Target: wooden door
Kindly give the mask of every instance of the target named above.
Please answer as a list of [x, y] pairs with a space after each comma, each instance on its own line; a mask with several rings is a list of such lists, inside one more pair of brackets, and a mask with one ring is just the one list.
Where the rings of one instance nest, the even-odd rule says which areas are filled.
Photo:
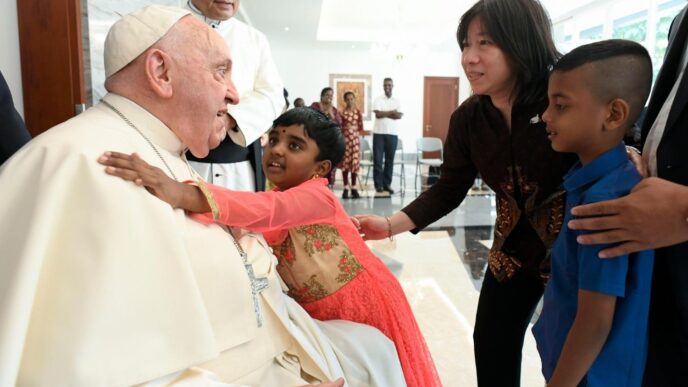
[[458, 105], [458, 93], [459, 77], [424, 77], [424, 100], [423, 137], [439, 137], [443, 142], [446, 138], [450, 116]]
[[[422, 137], [438, 137], [444, 142], [446, 138], [451, 115], [458, 105], [458, 93], [459, 77], [424, 77], [424, 108]], [[439, 157], [439, 152], [425, 152], [423, 157]]]
[[76, 115], [76, 106], [85, 103], [80, 0], [17, 0], [17, 6], [25, 122], [30, 133], [34, 136]]

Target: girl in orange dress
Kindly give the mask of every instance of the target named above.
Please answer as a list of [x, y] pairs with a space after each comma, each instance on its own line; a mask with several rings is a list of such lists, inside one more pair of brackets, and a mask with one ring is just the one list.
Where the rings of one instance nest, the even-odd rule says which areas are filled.
[[[356, 107], [356, 98], [353, 92], [349, 91], [344, 94], [344, 99], [347, 106], [341, 113], [342, 121], [342, 133], [346, 143], [344, 156], [339, 166], [342, 172], [344, 187], [342, 198], [351, 198], [356, 199], [361, 197], [355, 187], [360, 163], [360, 136], [363, 129], [362, 114]], [[349, 174], [351, 177], [351, 184], [349, 184]], [[349, 196], [349, 188], [351, 191], [351, 196]]]
[[215, 222], [262, 232], [278, 259], [277, 269], [289, 289], [290, 295], [313, 317], [321, 320], [342, 319], [375, 326], [395, 343], [408, 386], [441, 386], [440, 380], [429, 351], [400, 284], [390, 271], [369, 249], [337, 198], [327, 187], [327, 180], [323, 178], [343, 157], [345, 144], [338, 126], [316, 110], [308, 108], [296, 108], [286, 112], [276, 119], [264, 151], [263, 166], [267, 177], [278, 189], [268, 192], [238, 192], [201, 182], [198, 186], [175, 182], [157, 168], [150, 166], [137, 157], [108, 151], [107, 160], [101, 162], [114, 168], [106, 168], [107, 172], [144, 186], [153, 194], [175, 207], [194, 212], [193, 217], [204, 223]]

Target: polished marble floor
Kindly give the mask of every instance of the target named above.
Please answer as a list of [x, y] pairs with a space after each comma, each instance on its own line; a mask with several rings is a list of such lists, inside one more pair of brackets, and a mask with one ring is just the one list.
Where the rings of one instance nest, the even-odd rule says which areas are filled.
[[[491, 242], [495, 215], [495, 196], [488, 191], [474, 190], [459, 207], [418, 234], [405, 233], [397, 236], [393, 242], [387, 240], [368, 242], [373, 251], [384, 260], [399, 279], [406, 293], [432, 354], [444, 385], [450, 387], [476, 386], [472, 341], [473, 326], [480, 288], [486, 268], [488, 248]], [[396, 192], [388, 198], [374, 198], [371, 178], [361, 192], [364, 197], [357, 199], [339, 199], [350, 214], [372, 213], [387, 216], [402, 208], [418, 196], [414, 188], [414, 176], [415, 164], [407, 164], [404, 195], [400, 193], [398, 175], [391, 186]], [[540, 361], [530, 329], [524, 344], [522, 368], [522, 386], [544, 386], [544, 381], [540, 372]], [[339, 175], [334, 189], [336, 194], [341, 197], [341, 179]]]

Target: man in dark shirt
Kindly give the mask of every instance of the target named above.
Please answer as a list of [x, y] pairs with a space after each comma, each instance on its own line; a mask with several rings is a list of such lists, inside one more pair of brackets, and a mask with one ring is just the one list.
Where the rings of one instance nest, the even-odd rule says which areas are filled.
[[31, 139], [31, 137], [27, 130], [21, 117], [14, 107], [13, 100], [8, 86], [1, 72], [0, 73], [0, 165], [10, 158], [14, 153]]

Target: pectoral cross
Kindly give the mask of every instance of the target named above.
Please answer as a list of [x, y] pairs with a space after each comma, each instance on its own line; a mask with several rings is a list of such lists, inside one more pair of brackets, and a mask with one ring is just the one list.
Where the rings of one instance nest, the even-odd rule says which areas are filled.
[[269, 282], [266, 277], [258, 278], [256, 277], [251, 263], [247, 263], [246, 253], [242, 251], [241, 255], [244, 262], [245, 269], [248, 275], [250, 282], [252, 295], [254, 306], [254, 311], [256, 315], [257, 323], [258, 327], [262, 327], [262, 313], [258, 297], [260, 293], [264, 290], [269, 286]]
[[260, 305], [259, 294], [269, 286], [269, 281], [267, 277], [257, 278], [252, 266], [248, 261], [247, 254], [238, 242], [230, 228], [225, 228], [229, 235], [238, 252], [242, 259], [244, 266], [249, 278], [254, 306], [254, 310], [256, 317], [258, 327], [262, 327], [262, 314]]

